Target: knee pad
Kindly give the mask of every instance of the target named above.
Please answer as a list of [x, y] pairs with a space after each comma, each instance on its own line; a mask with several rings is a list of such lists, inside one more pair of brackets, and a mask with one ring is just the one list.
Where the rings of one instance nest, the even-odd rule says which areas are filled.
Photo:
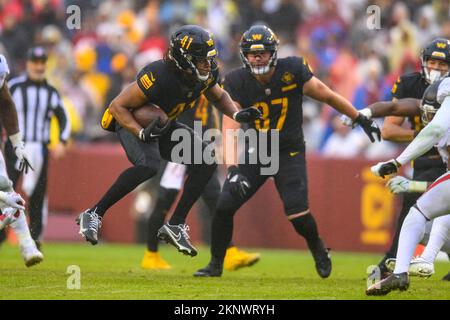
[[8, 178], [0, 175], [0, 191], [10, 192], [15, 190], [13, 190], [13, 185], [12, 181]]

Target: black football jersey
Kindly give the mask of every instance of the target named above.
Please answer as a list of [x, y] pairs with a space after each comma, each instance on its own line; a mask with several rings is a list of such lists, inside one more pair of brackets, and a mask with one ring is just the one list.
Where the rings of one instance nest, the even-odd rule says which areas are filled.
[[[420, 72], [416, 72], [408, 74], [399, 77], [393, 86], [391, 91], [394, 98], [400, 99], [407, 98], [411, 98], [422, 99], [424, 93], [429, 84], [425, 80]], [[417, 132], [418, 132], [424, 127], [419, 116], [408, 118], [408, 119], [411, 124], [411, 128]]]
[[[420, 72], [409, 73], [398, 78], [397, 82], [393, 86], [391, 91], [393, 96], [398, 99], [411, 98], [422, 99], [425, 91], [429, 85]], [[426, 153], [414, 161], [413, 162], [413, 168], [420, 167], [427, 168], [441, 165], [437, 148], [433, 147]], [[417, 133], [424, 128], [424, 124], [423, 124], [420, 116], [413, 117], [409, 117], [408, 119], [411, 125], [411, 128]]]
[[269, 84], [264, 85], [257, 81], [248, 69], [244, 68], [235, 69], [228, 74], [225, 78], [224, 87], [229, 93], [234, 101], [238, 102], [242, 108], [256, 107], [261, 111], [263, 119], [254, 121], [249, 127], [262, 131], [266, 131], [270, 129], [275, 129], [279, 131], [280, 136], [280, 149], [295, 144], [304, 143], [302, 127], [302, 110], [303, 86], [313, 75], [311, 69], [307, 63], [303, 58], [295, 57], [289, 57], [278, 60], [275, 71]]
[[147, 65], [137, 74], [137, 84], [147, 97], [149, 103], [152, 103], [164, 110], [170, 119], [175, 119], [186, 110], [194, 107], [196, 101], [202, 93], [211, 88], [218, 82], [219, 77], [219, 73], [217, 69], [211, 72], [210, 78], [202, 83], [197, 81], [193, 83], [186, 80], [183, 74], [163, 60], [158, 60]]
[[219, 128], [219, 124], [218, 113], [214, 109], [212, 105], [206, 98], [204, 95], [201, 95], [194, 103], [193, 107], [186, 110], [181, 114], [179, 116], [177, 120], [178, 121], [194, 129], [194, 121], [198, 121], [201, 122], [202, 128], [204, 130], [212, 128]]

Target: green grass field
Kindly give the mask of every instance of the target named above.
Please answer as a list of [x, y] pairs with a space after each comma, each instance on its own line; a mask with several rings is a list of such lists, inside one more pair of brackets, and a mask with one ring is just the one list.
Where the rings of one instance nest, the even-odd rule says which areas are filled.
[[[147, 271], [140, 269], [139, 263], [144, 251], [144, 246], [101, 244], [95, 247], [87, 244], [55, 244], [45, 244], [44, 251], [45, 259], [42, 264], [29, 268], [24, 267], [18, 248], [7, 245], [0, 247], [0, 299], [162, 299], [166, 300], [181, 299], [185, 300], [200, 299], [350, 299], [443, 299], [450, 300], [450, 283], [439, 280], [450, 270], [450, 263], [436, 263], [436, 275], [428, 279], [412, 279], [410, 289], [406, 292], [394, 292], [383, 298], [367, 298], [364, 292], [366, 285], [365, 274], [367, 266], [378, 261], [379, 255], [363, 254], [333, 253], [333, 271], [331, 277], [325, 280], [319, 278], [315, 271], [312, 258], [307, 252], [280, 250], [261, 250], [262, 260], [252, 267], [233, 272], [225, 272], [221, 278], [194, 278], [191, 274], [207, 263], [209, 256], [209, 249], [203, 246], [198, 257], [192, 258], [181, 255], [172, 247], [163, 246], [161, 250], [163, 257], [172, 264], [173, 269], [168, 271]], [[78, 265], [81, 270], [81, 288], [77, 290], [67, 290], [67, 268], [71, 265]]]

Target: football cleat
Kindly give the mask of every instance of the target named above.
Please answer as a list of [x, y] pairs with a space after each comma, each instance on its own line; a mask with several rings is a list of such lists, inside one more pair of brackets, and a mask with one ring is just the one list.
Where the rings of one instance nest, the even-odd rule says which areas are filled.
[[89, 242], [93, 245], [96, 245], [98, 242], [98, 231], [102, 224], [101, 221], [101, 217], [95, 211], [88, 209], [81, 213], [76, 220], [76, 222], [80, 227], [79, 233]]
[[219, 264], [217, 264], [210, 262], [207, 266], [203, 268], [198, 270], [194, 273], [194, 277], [221, 277], [223, 270], [223, 266]]
[[224, 261], [224, 268], [229, 271], [234, 271], [244, 267], [249, 267], [257, 263], [260, 259], [260, 253], [250, 253], [240, 250], [234, 246], [227, 249]]
[[[434, 264], [427, 261], [420, 257], [416, 257], [411, 260], [411, 262], [409, 266], [408, 272], [410, 276], [414, 276], [427, 278], [433, 275], [434, 273]], [[396, 263], [396, 258], [386, 259], [386, 267], [392, 272], [394, 271]]]
[[450, 272], [441, 279], [444, 281], [450, 281]]
[[30, 267], [39, 263], [43, 261], [44, 256], [43, 255], [36, 247], [33, 242], [33, 245], [28, 246], [24, 246], [20, 248], [22, 257], [23, 257], [26, 267]]
[[0, 230], [4, 229], [7, 226], [16, 221], [19, 216], [20, 212], [20, 211], [14, 208], [8, 208], [10, 207], [3, 209], [0, 214]]
[[161, 258], [159, 252], [154, 252], [147, 250], [146, 250], [143, 258], [140, 265], [142, 269], [155, 270], [166, 270], [171, 269], [171, 267], [165, 260]]
[[409, 277], [407, 272], [397, 274], [392, 274], [386, 278], [370, 286], [366, 291], [366, 295], [372, 296], [373, 295], [387, 295], [390, 291], [397, 290], [404, 291], [408, 289], [409, 285]]
[[176, 247], [179, 251], [186, 255], [189, 255], [193, 257], [197, 255], [197, 249], [190, 243], [188, 234], [189, 228], [186, 224], [174, 225], [170, 225], [169, 223], [165, 223], [158, 231], [157, 238]]
[[332, 269], [332, 265], [331, 256], [329, 252], [330, 249], [326, 248], [322, 240], [319, 237], [319, 241], [314, 245], [309, 248], [312, 254], [315, 261], [315, 266], [317, 272], [321, 278], [327, 278], [331, 273]]

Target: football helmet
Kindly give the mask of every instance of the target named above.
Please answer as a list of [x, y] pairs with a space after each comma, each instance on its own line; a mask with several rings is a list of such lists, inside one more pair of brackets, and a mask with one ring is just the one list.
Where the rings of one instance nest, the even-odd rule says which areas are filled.
[[442, 80], [438, 80], [440, 81], [435, 82], [426, 89], [423, 96], [420, 106], [421, 114], [421, 120], [424, 125], [427, 125], [432, 119], [440, 107], [439, 101], [438, 103], [437, 98], [437, 92], [440, 84]]
[[443, 75], [437, 70], [433, 70], [429, 71], [426, 67], [426, 62], [430, 59], [440, 60], [446, 62], [450, 67], [450, 40], [443, 38], [437, 38], [430, 43], [422, 50], [421, 55], [421, 62], [422, 74], [428, 83], [429, 82], [431, 84], [437, 81], [441, 80], [449, 75], [449, 71]]
[[186, 25], [177, 29], [172, 35], [170, 39], [169, 52], [169, 57], [176, 65], [179, 69], [190, 74], [192, 74], [200, 81], [206, 81], [210, 76], [210, 72], [206, 75], [201, 75], [196, 65], [197, 62], [202, 60], [207, 59], [211, 65], [211, 71], [217, 69], [217, 64], [215, 59], [218, 54], [212, 34], [206, 30], [196, 25]]
[[[251, 27], [251, 28], [244, 32], [239, 45], [240, 49], [240, 56], [243, 63], [245, 67], [250, 69], [252, 73], [257, 74], [264, 74], [268, 72], [270, 68], [276, 66], [277, 60], [277, 49], [279, 41], [274, 33], [271, 29], [264, 25], [256, 25]], [[254, 52], [256, 51], [267, 51], [271, 52], [271, 56], [269, 62], [264, 66], [255, 67], [250, 64], [247, 58], [247, 54], [250, 52]]]

